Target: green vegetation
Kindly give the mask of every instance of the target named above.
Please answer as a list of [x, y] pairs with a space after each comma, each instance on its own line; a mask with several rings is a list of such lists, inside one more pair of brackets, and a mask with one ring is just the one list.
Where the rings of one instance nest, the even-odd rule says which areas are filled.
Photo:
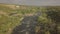
[[[14, 27], [20, 24], [20, 22], [22, 19], [24, 15], [27, 15], [27, 14], [33, 14], [33, 13], [36, 13], [39, 10], [42, 12], [42, 15], [41, 16], [39, 16], [38, 21], [39, 23], [45, 23], [45, 24], [48, 23], [49, 24], [49, 23], [52, 23], [56, 21], [57, 24], [57, 21], [59, 21], [60, 19], [59, 18], [60, 18], [60, 7], [33, 7], [33, 6], [19, 6], [19, 7], [16, 7], [17, 5], [10, 5], [9, 7], [8, 5], [0, 4], [0, 34], [10, 34], [12, 32], [12, 30]], [[53, 13], [53, 14], [45, 13], [51, 11], [51, 13], [52, 13], [52, 11], [54, 11], [59, 13]], [[49, 31], [46, 32], [46, 34], [49, 34]], [[58, 29], [59, 29], [60, 25], [59, 25]], [[50, 16], [49, 18], [48, 16]], [[54, 19], [55, 17], [56, 19]], [[55, 15], [57, 15], [55, 16]], [[49, 14], [49, 15], [48, 15]], [[47, 17], [48, 17], [48, 18]], [[57, 19], [58, 18], [58, 19]], [[54, 20], [54, 21], [53, 20]], [[53, 22], [52, 22], [53, 21]], [[60, 22], [59, 22], [60, 23]], [[47, 33], [48, 32], [48, 33]]]
[[19, 6], [19, 8], [15, 6], [18, 6], [16, 5], [12, 5], [8, 6], [10, 5], [0, 4], [0, 34], [10, 34], [12, 30], [15, 26], [20, 25], [20, 21], [22, 20], [23, 16], [23, 15], [28, 14], [32, 14], [36, 12], [37, 11], [37, 7], [30, 7], [26, 6], [28, 7], [23, 6]]

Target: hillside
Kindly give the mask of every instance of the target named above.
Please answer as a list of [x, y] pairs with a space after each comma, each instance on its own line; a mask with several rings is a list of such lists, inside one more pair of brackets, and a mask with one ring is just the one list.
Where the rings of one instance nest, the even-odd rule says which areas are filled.
[[[26, 6], [22, 5], [24, 6], [20, 5], [10, 5], [4, 4], [0, 4], [0, 34], [10, 34], [12, 32], [13, 28], [14, 28], [19, 25], [20, 25], [20, 20], [21, 22], [25, 15], [26, 16], [31, 16], [35, 14], [36, 14], [37, 11], [40, 11], [44, 14], [40, 15], [44, 17], [39, 17], [38, 21], [41, 22], [48, 23], [49, 19], [47, 19], [46, 15], [48, 14], [44, 13], [49, 11], [47, 10], [49, 10], [53, 11], [51, 10], [59, 12], [58, 13], [59, 18], [60, 16], [60, 6], [46, 6], [48, 7], [44, 6], [46, 7], [40, 6], [41, 7], [33, 6]], [[59, 30], [60, 26], [60, 25], [58, 25], [58, 29], [60, 33], [60, 28]], [[41, 19], [43, 20], [40, 20]], [[47, 22], [47, 20], [48, 20], [48, 21]], [[54, 22], [55, 22], [55, 21], [54, 20]], [[49, 23], [50, 23], [50, 22], [49, 21]], [[60, 22], [59, 21], [59, 23], [60, 23]]]

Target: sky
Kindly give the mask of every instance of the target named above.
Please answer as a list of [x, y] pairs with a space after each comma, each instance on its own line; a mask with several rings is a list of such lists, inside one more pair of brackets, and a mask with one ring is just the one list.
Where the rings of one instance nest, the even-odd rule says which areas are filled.
[[26, 5], [37, 6], [60, 6], [60, 0], [0, 0], [0, 3], [9, 4], [13, 4], [22, 5]]

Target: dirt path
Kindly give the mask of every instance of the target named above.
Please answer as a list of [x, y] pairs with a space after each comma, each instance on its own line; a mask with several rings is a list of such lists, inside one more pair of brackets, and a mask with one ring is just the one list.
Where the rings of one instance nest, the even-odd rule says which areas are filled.
[[[38, 22], [37, 19], [38, 19], [38, 16], [41, 16], [41, 12], [40, 13], [39, 12], [36, 13], [36, 15], [33, 15], [33, 16], [25, 16], [24, 19], [21, 21], [21, 25], [19, 25], [14, 28], [12, 32], [12, 34], [56, 34], [55, 27], [56, 27], [56, 25], [54, 25], [54, 23], [50, 24], [39, 23], [39, 25], [38, 25]], [[36, 26], [38, 29], [36, 29]], [[38, 31], [36, 32], [36, 30]], [[38, 26], [38, 27], [37, 26]]]
[[[18, 26], [14, 29], [12, 34], [31, 34], [35, 34], [35, 30], [34, 29], [37, 23], [37, 17], [33, 16], [30, 16], [26, 17], [22, 20], [21, 25]], [[15, 33], [15, 32], [16, 32], [17, 33]]]
[[38, 20], [37, 22], [38, 16], [36, 15], [28, 15], [30, 16], [25, 16], [23, 20], [21, 21], [21, 25], [17, 26], [16, 27], [13, 31], [12, 34], [35, 34], [36, 33], [35, 28], [37, 26]]

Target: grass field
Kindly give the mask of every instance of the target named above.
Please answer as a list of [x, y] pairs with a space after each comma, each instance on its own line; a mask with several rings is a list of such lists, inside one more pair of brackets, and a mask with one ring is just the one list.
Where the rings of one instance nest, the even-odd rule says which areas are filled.
[[[35, 7], [31, 6], [27, 6], [17, 5], [12, 5], [0, 4], [0, 34], [9, 34], [13, 31], [12, 30], [15, 26], [19, 25], [21, 20], [22, 20], [23, 17], [24, 19], [24, 15], [29, 16], [27, 15], [35, 14], [35, 12], [40, 11], [45, 12], [43, 11], [47, 11], [46, 7], [41, 7], [33, 6]], [[59, 9], [56, 9], [60, 11], [60, 8], [58, 7], [57, 8]], [[47, 8], [48, 8], [48, 7], [47, 6]], [[55, 8], [56, 8], [56, 7], [55, 6]]]

